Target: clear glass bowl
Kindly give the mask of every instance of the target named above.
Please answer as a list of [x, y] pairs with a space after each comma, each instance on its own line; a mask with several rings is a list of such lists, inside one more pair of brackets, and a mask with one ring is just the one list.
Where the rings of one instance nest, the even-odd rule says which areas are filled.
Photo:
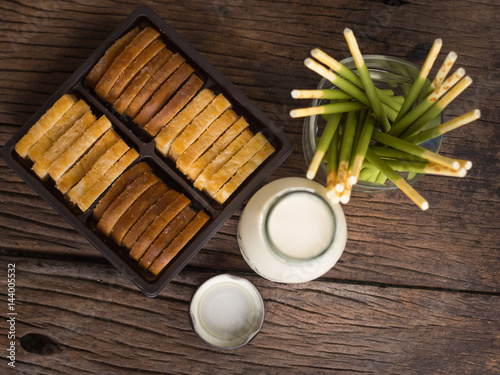
[[[406, 96], [412, 85], [420, 70], [418, 67], [406, 61], [397, 58], [379, 55], [365, 55], [364, 59], [372, 79], [377, 87], [381, 89], [390, 89], [394, 91], [395, 95], [401, 95]], [[316, 139], [318, 135], [318, 121], [325, 121], [318, 115], [313, 115], [305, 118], [304, 122], [302, 138], [303, 150], [305, 160], [308, 166], [313, 157], [316, 150]], [[360, 181], [353, 186], [353, 190], [358, 191], [371, 192], [384, 191], [397, 188], [391, 181], [387, 180], [386, 184], [378, 184], [364, 181]], [[420, 145], [433, 152], [439, 152], [443, 136], [439, 136]], [[324, 183], [326, 182], [326, 164], [322, 163], [317, 173], [317, 178]], [[356, 67], [352, 57], [341, 61], [342, 64], [357, 73]], [[324, 78], [319, 82], [318, 89], [330, 89], [336, 87]], [[444, 117], [444, 112], [430, 123], [427, 127], [432, 127], [440, 125], [443, 121]], [[423, 174], [417, 174], [406, 179], [408, 183], [413, 184], [422, 178]], [[316, 106], [329, 103], [329, 100], [315, 99], [311, 101], [311, 106]], [[406, 178], [408, 176], [401, 174]]]

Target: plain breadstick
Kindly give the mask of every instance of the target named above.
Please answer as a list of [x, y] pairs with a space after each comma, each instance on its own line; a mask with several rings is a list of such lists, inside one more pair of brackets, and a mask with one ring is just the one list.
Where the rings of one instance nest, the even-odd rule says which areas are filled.
[[61, 176], [56, 182], [56, 186], [62, 194], [64, 194], [81, 180], [99, 158], [120, 139], [118, 136], [112, 129], [109, 129], [90, 149], [72, 168]]
[[15, 146], [15, 150], [21, 157], [26, 158], [30, 149], [74, 104], [76, 100], [74, 96], [65, 94], [53, 104], [28, 131]]

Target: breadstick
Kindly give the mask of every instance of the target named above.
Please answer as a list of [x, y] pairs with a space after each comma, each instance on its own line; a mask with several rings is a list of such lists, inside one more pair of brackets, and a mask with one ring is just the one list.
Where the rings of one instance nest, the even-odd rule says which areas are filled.
[[131, 168], [117, 179], [109, 190], [96, 207], [93, 213], [93, 217], [97, 220], [100, 220], [103, 214], [107, 209], [117, 198], [126, 188], [129, 185], [136, 179], [140, 176], [147, 172], [151, 171], [151, 167], [145, 162], [140, 162]]
[[106, 72], [115, 59], [125, 48], [137, 35], [140, 31], [138, 27], [136, 27], [130, 31], [122, 37], [115, 41], [114, 44], [109, 47], [104, 54], [92, 69], [85, 79], [85, 83], [91, 87], [94, 88], [102, 77]]
[[192, 67], [185, 63], [184, 63], [169, 77], [153, 95], [149, 101], [142, 108], [133, 120], [143, 128], [151, 118], [156, 115], [161, 108], [190, 76], [194, 70]]
[[140, 260], [138, 264], [140, 268], [145, 269], [149, 268], [149, 267], [162, 251], [186, 226], [194, 217], [197, 214], [189, 207], [185, 207], [175, 218], [175, 219], [166, 226], [162, 231], [162, 232], [149, 247]]
[[221, 94], [219, 94], [183, 131], [174, 141], [171, 146], [169, 153], [169, 155], [174, 161], [178, 159], [181, 154], [195, 141], [204, 130], [226, 110], [231, 107], [230, 102]]
[[108, 236], [116, 223], [127, 209], [149, 188], [160, 181], [150, 170], [132, 181], [126, 188], [111, 204], [106, 210], [99, 221], [97, 226], [98, 230]]
[[50, 165], [48, 172], [54, 181], [56, 181], [93, 145], [107, 130], [111, 128], [111, 123], [105, 115], [102, 115], [90, 128], [73, 143], [71, 147], [67, 150]]
[[199, 136], [197, 140], [190, 145], [179, 157], [176, 162], [176, 167], [185, 174], [190, 165], [214, 143], [224, 131], [238, 119], [238, 117], [234, 111], [229, 110], [225, 112], [216, 120]]
[[129, 148], [127, 144], [121, 139], [102, 155], [85, 175], [67, 194], [68, 198], [74, 203], [77, 204], [80, 200], [87, 192], [108, 170]]
[[82, 211], [86, 211], [96, 200], [113, 182], [117, 177], [121, 175], [126, 168], [135, 161], [135, 160], [139, 155], [137, 151], [132, 148], [127, 151], [99, 180], [95, 183], [91, 187], [78, 203], [78, 205]]
[[238, 171], [217, 193], [214, 198], [217, 202], [221, 204], [225, 202], [234, 191], [242, 184], [244, 180], [260, 166], [275, 150], [271, 144], [268, 143], [260, 150], [241, 168]]
[[33, 145], [33, 147], [29, 150], [28, 154], [31, 160], [35, 162], [40, 158], [45, 151], [49, 149], [56, 140], [69, 128], [88, 111], [90, 111], [90, 107], [82, 100], [80, 100], [75, 104]]
[[164, 183], [157, 183], [151, 187], [138, 199], [133, 203], [116, 223], [110, 234], [111, 239], [120, 246], [124, 237], [130, 229], [139, 219], [158, 199], [166, 193], [169, 189]]
[[128, 249], [131, 249], [134, 244], [137, 240], [149, 226], [153, 221], [168, 205], [172, 203], [179, 194], [176, 190], [170, 189], [152, 206], [142, 215], [126, 234], [122, 241], [122, 245]]
[[160, 40], [155, 40], [140, 53], [130, 64], [126, 69], [122, 71], [120, 75], [106, 96], [105, 100], [111, 103], [115, 101], [129, 83], [142, 68], [158, 53], [164, 48], [165, 48], [165, 44]]
[[204, 211], [200, 211], [196, 216], [184, 229], [163, 251], [160, 255], [153, 263], [148, 270], [155, 275], [158, 275], [164, 268], [195, 235], [203, 226], [208, 221], [209, 217]]
[[155, 73], [169, 60], [173, 52], [165, 48], [143, 67], [140, 71], [133, 79], [130, 83], [114, 102], [113, 104], [114, 108], [118, 113], [123, 114], [131, 102], [151, 77]]
[[64, 194], [81, 180], [99, 158], [120, 139], [118, 136], [111, 128], [102, 136], [80, 160], [68, 171], [59, 178], [56, 182], [56, 187]]
[[208, 89], [204, 89], [179, 113], [162, 129], [155, 139], [156, 148], [163, 156], [167, 156], [167, 155], [172, 143], [177, 136], [215, 97], [214, 93]]
[[195, 73], [188, 80], [165, 106], [146, 124], [144, 128], [150, 135], [155, 136], [197, 93], [203, 85], [203, 80], [199, 78]]
[[151, 244], [163, 230], [184, 208], [188, 206], [191, 202], [187, 197], [181, 194], [167, 207], [158, 215], [147, 229], [143, 233], [133, 246], [129, 254], [131, 258], [137, 261], [141, 258]]
[[214, 174], [218, 172], [221, 167], [250, 140], [253, 136], [250, 130], [246, 129], [235, 139], [214, 159], [207, 165], [199, 175], [194, 182], [194, 186], [199, 190], [203, 190], [208, 181], [211, 179]]
[[186, 174], [191, 181], [194, 181], [207, 165], [235, 139], [242, 131], [248, 127], [247, 121], [241, 116], [239, 120], [238, 120], [218, 138], [208, 150], [195, 161], [191, 165], [187, 170]]
[[30, 149], [76, 102], [76, 98], [71, 95], [65, 94], [53, 104], [28, 131], [15, 146], [15, 150], [21, 157], [26, 158]]
[[101, 78], [95, 87], [96, 94], [102, 98], [105, 98], [108, 93], [117, 80], [120, 75], [132, 62], [148, 45], [158, 38], [159, 32], [150, 27], [147, 27], [138, 34], [115, 59]]
[[94, 115], [89, 111], [78, 120], [55, 141], [48, 150], [45, 151], [35, 163], [32, 168], [39, 178], [43, 179], [47, 178], [48, 170], [52, 163], [63, 154], [66, 150], [72, 146], [73, 142], [79, 138], [89, 127], [95, 123], [96, 119]]
[[267, 139], [259, 132], [247, 143], [221, 168], [213, 175], [207, 183], [204, 190], [211, 196], [214, 197], [217, 192], [240, 168], [256, 153], [267, 143]]
[[137, 115], [143, 106], [151, 97], [162, 84], [185, 60], [182, 56], [176, 53], [147, 81], [131, 102], [125, 112], [129, 116], [133, 118]]

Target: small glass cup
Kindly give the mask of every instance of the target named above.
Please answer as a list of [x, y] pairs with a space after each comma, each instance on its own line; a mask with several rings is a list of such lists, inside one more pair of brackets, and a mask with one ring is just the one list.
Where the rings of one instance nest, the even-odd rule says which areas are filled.
[[[406, 96], [420, 71], [418, 67], [406, 61], [397, 58], [379, 55], [367, 55], [363, 56], [371, 77], [375, 85], [381, 89], [390, 89], [394, 91], [394, 95], [401, 95]], [[302, 138], [303, 150], [305, 160], [308, 166], [313, 157], [316, 150], [316, 139], [318, 131], [318, 120], [322, 117], [318, 115], [314, 115], [305, 118], [304, 122]], [[397, 188], [392, 182], [388, 180], [383, 184], [378, 184], [360, 180], [353, 186], [353, 190], [365, 192], [374, 192], [385, 191]], [[442, 135], [419, 145], [429, 150], [438, 153], [442, 142]], [[353, 57], [343, 59], [340, 63], [357, 73]], [[322, 163], [316, 175], [324, 182], [326, 181], [326, 164]], [[336, 87], [324, 78], [319, 82], [318, 89], [331, 89]], [[443, 122], [444, 114], [442, 111], [441, 115], [434, 119], [428, 127], [433, 127], [438, 126]], [[422, 178], [424, 174], [416, 174], [407, 179], [408, 184], [413, 184]], [[319, 99], [314, 99], [310, 106], [316, 106], [329, 103], [329, 100]], [[404, 178], [409, 176], [403, 174]]]

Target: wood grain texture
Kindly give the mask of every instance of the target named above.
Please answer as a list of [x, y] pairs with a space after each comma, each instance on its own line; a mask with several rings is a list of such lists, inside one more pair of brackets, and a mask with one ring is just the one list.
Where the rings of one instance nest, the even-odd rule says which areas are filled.
[[[177, 1], [144, 1], [290, 135], [296, 145], [293, 153], [267, 181], [290, 176], [305, 176], [306, 166], [302, 155], [301, 138], [303, 120], [289, 118], [289, 111], [305, 104], [290, 97], [291, 89], [315, 89], [319, 78], [302, 65], [312, 47], [320, 47], [340, 60], [349, 54], [341, 31], [348, 26], [356, 32], [362, 53], [398, 56], [421, 66], [434, 39], [440, 36], [444, 43], [440, 58], [453, 49], [458, 55], [457, 66], [462, 66], [475, 82], [444, 111], [447, 120], [479, 107], [482, 119], [444, 136], [441, 154], [474, 161], [466, 179], [428, 176], [414, 186], [430, 202], [430, 210], [422, 212], [399, 191], [370, 195], [354, 191], [345, 211], [348, 227], [348, 245], [337, 266], [316, 282], [291, 286], [274, 284], [255, 276], [239, 253], [235, 235], [241, 207], [157, 299], [147, 299], [13, 172], [0, 161], [0, 275], [5, 275], [7, 262], [18, 264], [18, 336], [33, 332], [48, 334], [69, 347], [60, 354], [47, 357], [18, 352], [18, 372], [43, 374], [128, 373], [234, 373], [279, 374], [283, 373], [492, 374], [499, 372], [500, 245], [499, 194], [500, 97], [497, 84], [500, 80], [500, 37], [496, 3], [476, 0], [439, 1], [405, 0], [398, 6], [388, 6], [400, 1], [330, 1], [201, 0]], [[47, 1], [7, 0], [0, 2], [0, 146], [4, 145], [48, 98], [139, 3], [133, 0]], [[188, 324], [188, 303], [196, 288], [209, 277], [228, 271], [251, 279], [264, 296], [267, 313], [263, 331], [246, 347], [229, 353], [212, 350], [196, 338]], [[0, 306], [6, 306], [5, 277], [1, 276]]]

